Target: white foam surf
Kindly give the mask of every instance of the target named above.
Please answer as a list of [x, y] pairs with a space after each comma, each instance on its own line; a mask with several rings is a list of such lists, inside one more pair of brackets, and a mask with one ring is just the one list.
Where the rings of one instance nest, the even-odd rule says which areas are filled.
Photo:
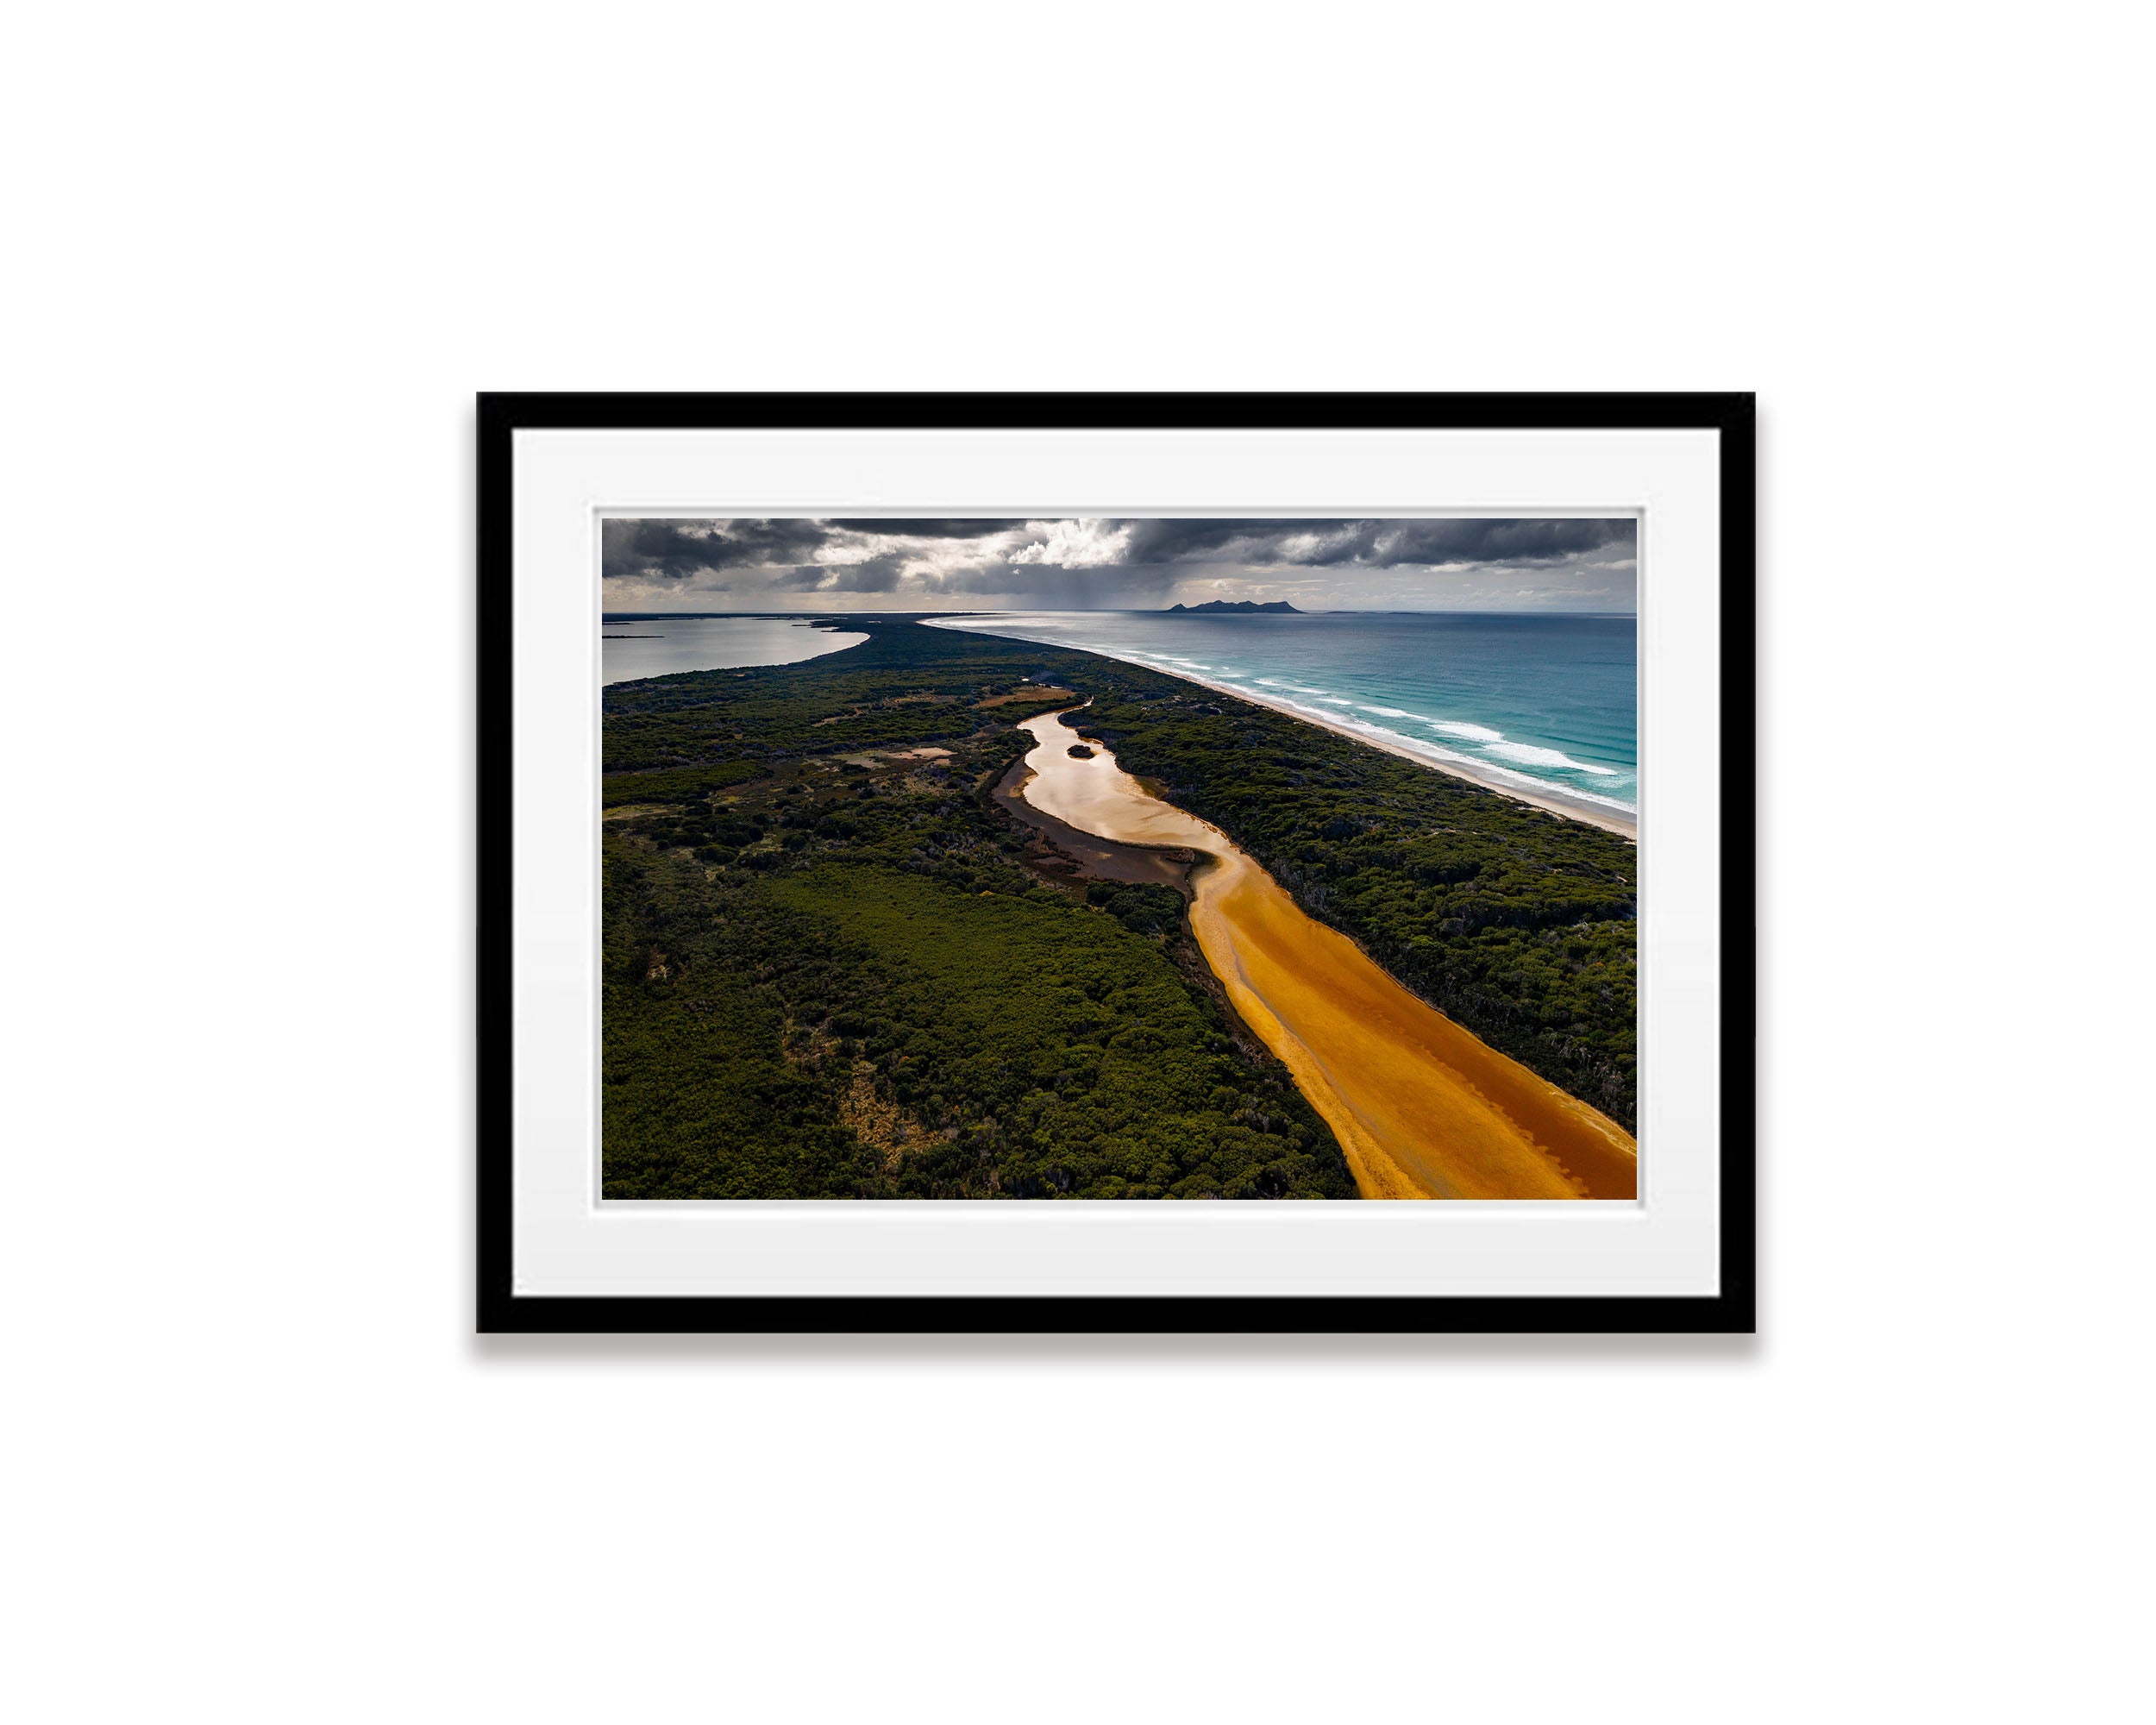
[[1542, 766], [1605, 776], [1616, 776], [1614, 769], [1598, 765], [1575, 761], [1557, 750], [1513, 742], [1497, 742], [1489, 745], [1489, 752], [1526, 764]]

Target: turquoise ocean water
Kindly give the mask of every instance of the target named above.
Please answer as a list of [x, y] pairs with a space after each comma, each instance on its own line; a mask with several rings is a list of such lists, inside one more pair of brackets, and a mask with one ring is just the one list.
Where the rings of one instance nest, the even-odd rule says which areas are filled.
[[1637, 815], [1636, 619], [1629, 615], [1332, 612], [1299, 615], [1176, 616], [1156, 612], [983, 612], [935, 619], [936, 624], [1092, 651], [1232, 691], [1330, 721], [1442, 764], [1461, 764], [1526, 788], [1551, 787]]

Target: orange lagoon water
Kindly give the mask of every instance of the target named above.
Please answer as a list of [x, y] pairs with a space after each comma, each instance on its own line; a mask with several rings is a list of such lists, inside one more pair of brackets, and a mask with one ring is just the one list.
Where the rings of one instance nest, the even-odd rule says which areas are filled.
[[1246, 1024], [1289, 1069], [1299, 1087], [1335, 1132], [1365, 1198], [1530, 1199], [1630, 1199], [1637, 1195], [1637, 1145], [1621, 1127], [1463, 1029], [1401, 986], [1344, 935], [1308, 917], [1264, 870], [1218, 830], [1148, 792], [1097, 742], [1090, 760], [1067, 753], [1079, 736], [1049, 713], [1023, 722], [1036, 739], [1022, 795], [1036, 807], [1084, 831], [1120, 843], [1200, 851], [1190, 919], [1202, 952]]

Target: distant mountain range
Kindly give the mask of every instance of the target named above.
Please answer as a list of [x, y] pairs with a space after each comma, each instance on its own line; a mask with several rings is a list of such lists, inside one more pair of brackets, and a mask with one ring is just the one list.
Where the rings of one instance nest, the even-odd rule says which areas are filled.
[[1301, 614], [1288, 602], [1220, 601], [1215, 600], [1192, 606], [1178, 604], [1169, 608], [1169, 614], [1244, 613], [1273, 613]]

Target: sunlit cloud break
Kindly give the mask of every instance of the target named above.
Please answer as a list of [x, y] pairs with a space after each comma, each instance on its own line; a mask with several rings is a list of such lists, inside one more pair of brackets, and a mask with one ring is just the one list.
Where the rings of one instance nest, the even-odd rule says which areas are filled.
[[1288, 601], [1300, 610], [1632, 612], [1637, 600], [1636, 523], [1629, 518], [611, 518], [601, 524], [605, 605], [609, 611], [1086, 610], [1148, 609], [1218, 600]]

